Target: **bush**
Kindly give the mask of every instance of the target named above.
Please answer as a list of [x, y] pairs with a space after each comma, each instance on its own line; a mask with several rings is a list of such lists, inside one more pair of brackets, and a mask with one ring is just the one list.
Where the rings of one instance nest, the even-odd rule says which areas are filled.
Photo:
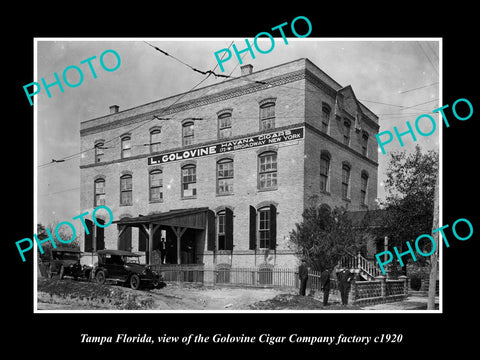
[[421, 279], [420, 277], [415, 275], [416, 276], [412, 276], [410, 280], [410, 285], [411, 289], [415, 291], [419, 291], [421, 287]]

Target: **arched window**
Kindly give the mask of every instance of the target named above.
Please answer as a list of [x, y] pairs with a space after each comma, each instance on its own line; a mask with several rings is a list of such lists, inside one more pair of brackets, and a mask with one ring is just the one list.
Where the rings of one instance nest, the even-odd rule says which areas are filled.
[[131, 137], [129, 136], [125, 136], [121, 138], [121, 158], [126, 158], [131, 156]]
[[345, 145], [349, 145], [350, 143], [350, 142], [351, 122], [349, 120], [345, 119], [344, 118], [343, 127], [343, 142]]
[[260, 190], [264, 190], [277, 189], [277, 152], [264, 152], [258, 156], [258, 185]]
[[270, 242], [271, 238], [270, 234], [271, 226], [271, 216], [270, 207], [265, 207], [258, 210], [258, 223], [259, 245], [259, 249], [270, 249]]
[[132, 182], [132, 175], [127, 174], [120, 177], [120, 205], [132, 205], [132, 189], [133, 191]]
[[95, 144], [95, 163], [97, 163], [102, 162], [102, 161], [104, 154], [104, 144], [103, 142], [99, 142]]
[[260, 106], [260, 131], [264, 130], [273, 129], [275, 126], [275, 103], [273, 102], [268, 102], [261, 105]]
[[360, 204], [362, 205], [366, 205], [367, 194], [368, 182], [368, 178], [369, 178], [368, 174], [364, 171], [362, 171], [361, 176], [360, 195]]
[[194, 140], [194, 123], [190, 121], [189, 122], [185, 122], [182, 126], [182, 142], [183, 146], [185, 146], [193, 144]]
[[161, 142], [160, 140], [161, 134], [161, 130], [159, 129], [154, 129], [150, 131], [150, 151], [151, 153], [158, 152], [161, 150], [160, 147]]
[[327, 152], [323, 152], [321, 153], [320, 162], [320, 191], [324, 192], [328, 192], [329, 190], [329, 183], [330, 161], [330, 156]]
[[348, 199], [349, 197], [349, 191], [350, 171], [350, 167], [347, 163], [343, 163], [342, 168], [342, 198], [344, 199]]
[[367, 156], [368, 152], [368, 141], [369, 137], [368, 133], [364, 132], [363, 131], [362, 138], [362, 154], [365, 156]]
[[227, 138], [232, 136], [232, 116], [231, 112], [227, 112], [220, 114], [218, 117], [218, 135], [220, 139]]
[[101, 205], [105, 205], [105, 179], [101, 178], [98, 179], [94, 181], [94, 192], [95, 196], [94, 201], [94, 207], [100, 206]]
[[222, 159], [217, 162], [217, 194], [221, 195], [232, 194], [233, 192], [233, 182], [234, 176], [233, 159]]
[[158, 170], [152, 170], [149, 174], [149, 200], [153, 202], [160, 201], [164, 200], [163, 199], [163, 180], [162, 171], [157, 169]]
[[196, 166], [192, 164], [188, 165], [186, 165], [182, 167], [182, 197], [186, 198], [191, 197], [195, 197], [197, 193], [196, 184]]
[[321, 130], [325, 133], [329, 132], [328, 131], [329, 122], [330, 116], [330, 109], [328, 106], [324, 105], [323, 104], [322, 109], [321, 126]]

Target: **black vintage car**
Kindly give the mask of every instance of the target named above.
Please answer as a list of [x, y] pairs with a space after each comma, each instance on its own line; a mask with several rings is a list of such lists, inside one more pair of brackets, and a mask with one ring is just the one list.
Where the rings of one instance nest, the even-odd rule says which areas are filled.
[[51, 258], [47, 270], [48, 277], [51, 278], [55, 275], [59, 275], [60, 279], [62, 279], [66, 276], [71, 276], [76, 280], [79, 278], [83, 278], [90, 279], [90, 273], [92, 269], [90, 266], [80, 264], [81, 251], [77, 248], [59, 247], [51, 249]]
[[141, 264], [139, 260], [140, 255], [128, 251], [118, 250], [97, 250], [98, 260], [98, 264], [94, 271], [94, 276], [98, 283], [103, 284], [108, 280], [130, 285], [131, 288], [137, 290], [143, 287], [153, 287], [158, 288], [164, 285], [160, 276], [156, 271], [153, 271], [149, 265]]

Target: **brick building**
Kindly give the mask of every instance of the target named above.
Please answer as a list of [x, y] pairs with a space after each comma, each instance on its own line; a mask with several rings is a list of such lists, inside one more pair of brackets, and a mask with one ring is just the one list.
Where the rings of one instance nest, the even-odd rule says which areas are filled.
[[90, 219], [85, 222], [91, 231], [82, 238], [82, 250], [88, 252], [104, 248], [130, 250], [143, 254], [147, 262], [186, 263], [239, 267], [280, 266], [294, 267], [298, 262], [288, 234], [301, 219], [303, 209], [312, 203], [345, 206], [350, 210], [364, 210], [374, 207], [377, 194], [377, 149], [378, 117], [358, 101], [350, 86], [343, 87], [307, 59], [303, 58], [253, 73], [252, 65], [243, 65], [241, 77], [122, 111], [116, 106], [110, 106], [110, 114], [81, 123], [81, 212], [88, 211], [100, 205], [107, 205], [114, 214], [114, 223], [106, 228], [96, 227]]

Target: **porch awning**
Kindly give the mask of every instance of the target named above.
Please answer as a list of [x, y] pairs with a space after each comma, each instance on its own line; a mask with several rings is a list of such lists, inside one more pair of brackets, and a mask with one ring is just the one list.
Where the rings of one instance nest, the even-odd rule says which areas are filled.
[[178, 209], [166, 212], [144, 216], [141, 215], [137, 217], [125, 218], [118, 220], [112, 222], [118, 225], [125, 225], [129, 226], [140, 227], [145, 224], [154, 224], [180, 227], [185, 228], [202, 229], [206, 229], [208, 207], [200, 207], [202, 208]]

